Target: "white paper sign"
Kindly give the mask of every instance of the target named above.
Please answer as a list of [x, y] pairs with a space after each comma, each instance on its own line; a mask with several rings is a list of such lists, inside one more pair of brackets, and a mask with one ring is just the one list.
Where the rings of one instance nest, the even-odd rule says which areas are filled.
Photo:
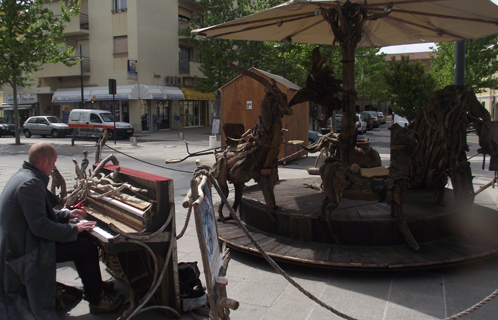
[[252, 101], [247, 101], [247, 109], [252, 109]]

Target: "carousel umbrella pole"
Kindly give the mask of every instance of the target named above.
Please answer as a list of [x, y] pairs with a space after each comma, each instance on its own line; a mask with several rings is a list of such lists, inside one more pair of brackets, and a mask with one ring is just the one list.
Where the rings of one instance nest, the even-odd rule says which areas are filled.
[[341, 134], [339, 138], [339, 144], [341, 160], [347, 163], [351, 162], [356, 144], [355, 123], [355, 110], [356, 102], [355, 79], [355, 51], [358, 44], [362, 39], [362, 27], [366, 20], [375, 20], [383, 17], [391, 13], [390, 8], [379, 13], [368, 15], [366, 9], [362, 9], [360, 4], [349, 2], [328, 8], [321, 8], [315, 12], [316, 15], [322, 14], [323, 18], [328, 22], [334, 34], [335, 38], [341, 47], [342, 51], [343, 65], [342, 73], [343, 77], [343, 120]]

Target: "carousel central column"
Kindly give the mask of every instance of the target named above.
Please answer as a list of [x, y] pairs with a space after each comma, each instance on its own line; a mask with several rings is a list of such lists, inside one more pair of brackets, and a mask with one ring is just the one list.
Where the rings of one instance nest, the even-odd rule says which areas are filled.
[[351, 165], [351, 162], [356, 144], [355, 110], [356, 102], [356, 98], [354, 72], [354, 65], [355, 50], [356, 44], [350, 41], [349, 43], [345, 43], [342, 45], [343, 53], [343, 91], [344, 89], [343, 98], [343, 121], [341, 133], [339, 137], [339, 143], [341, 160]]

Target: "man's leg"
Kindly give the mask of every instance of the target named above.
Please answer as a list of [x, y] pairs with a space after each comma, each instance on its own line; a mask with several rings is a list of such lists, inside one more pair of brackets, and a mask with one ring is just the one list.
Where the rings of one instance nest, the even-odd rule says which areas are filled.
[[99, 304], [102, 282], [99, 260], [98, 250], [96, 246], [89, 241], [89, 239], [78, 237], [77, 242], [62, 243], [56, 242], [56, 262], [74, 261], [76, 268], [84, 287], [85, 293], [90, 304]]

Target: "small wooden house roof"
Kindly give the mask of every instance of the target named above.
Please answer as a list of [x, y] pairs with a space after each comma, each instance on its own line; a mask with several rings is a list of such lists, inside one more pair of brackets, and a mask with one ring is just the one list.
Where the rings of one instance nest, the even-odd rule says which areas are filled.
[[[254, 67], [250, 67], [249, 71], [256, 71], [274, 80], [284, 86], [288, 89], [299, 90], [301, 89], [301, 87], [282, 77], [265, 71], [263, 71]], [[220, 88], [221, 89], [227, 86], [231, 83], [243, 75], [239, 75], [233, 79]]]

